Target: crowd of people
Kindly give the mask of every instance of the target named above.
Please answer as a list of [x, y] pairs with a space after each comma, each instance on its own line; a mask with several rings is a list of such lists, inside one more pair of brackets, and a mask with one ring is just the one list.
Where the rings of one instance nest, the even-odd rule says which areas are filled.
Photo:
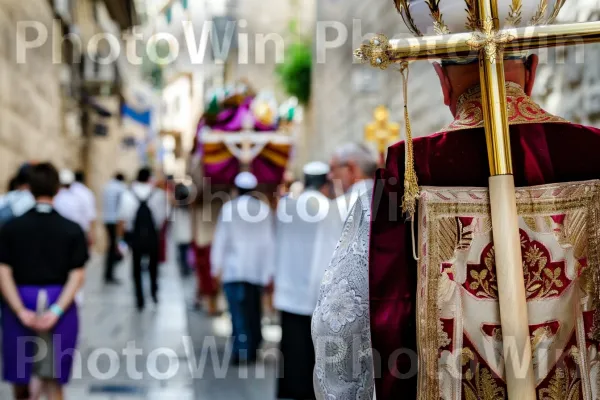
[[[97, 218], [96, 195], [85, 185], [85, 174], [65, 169], [59, 171], [50, 163], [26, 163], [20, 167], [9, 185], [8, 192], [0, 198], [0, 289], [2, 293], [2, 339], [3, 379], [13, 384], [15, 399], [37, 399], [44, 395], [51, 400], [63, 399], [63, 385], [69, 381], [74, 357], [64, 357], [65, 352], [75, 351], [79, 328], [79, 317], [77, 308], [83, 301], [84, 270], [96, 240], [96, 222]], [[112, 285], [120, 283], [115, 277], [115, 266], [127, 253], [131, 253], [136, 306], [139, 312], [144, 310], [145, 300], [142, 284], [142, 265], [146, 261], [151, 280], [151, 296], [154, 303], [158, 302], [158, 265], [165, 252], [164, 230], [170, 207], [164, 187], [153, 182], [150, 168], [141, 168], [135, 181], [128, 186], [123, 175], [118, 173], [108, 182], [102, 194], [103, 206], [103, 220], [107, 235], [104, 279], [106, 284]], [[43, 359], [32, 361], [41, 342], [49, 350]], [[24, 340], [27, 344], [24, 355], [20, 344]]]
[[312, 162], [304, 166], [303, 190], [291, 190], [278, 199], [276, 207], [272, 207], [267, 197], [257, 190], [257, 180], [250, 172], [242, 172], [235, 179], [237, 196], [221, 208], [212, 244], [210, 260], [212, 277], [223, 286], [232, 320], [233, 362], [247, 364], [256, 361], [262, 340], [261, 329], [262, 294], [272, 286], [274, 309], [279, 312], [282, 331], [280, 346], [280, 370], [278, 374], [277, 399], [315, 399], [312, 376], [315, 363], [315, 354], [311, 337], [311, 317], [317, 304], [320, 284], [342, 231], [344, 222], [356, 199], [373, 186], [372, 178], [378, 165], [378, 158], [367, 146], [351, 143], [340, 147], [333, 156], [329, 165], [321, 162]]
[[[220, 315], [217, 298], [223, 293], [232, 322], [232, 363], [248, 365], [259, 359], [262, 340], [262, 316], [267, 312], [278, 311], [282, 327], [281, 358], [277, 398], [313, 399], [312, 379], [315, 357], [311, 337], [311, 316], [316, 306], [319, 286], [353, 202], [373, 185], [371, 178], [377, 166], [377, 157], [365, 146], [352, 143], [338, 148], [329, 164], [314, 161], [303, 168], [304, 178], [280, 193], [267, 193], [259, 187], [256, 177], [248, 171], [236, 176], [234, 192], [228, 194], [229, 201], [197, 202], [190, 184], [156, 181], [150, 168], [141, 168], [133, 182], [127, 183], [124, 174], [118, 173], [106, 183], [100, 194], [102, 215], [97, 215], [96, 196], [85, 183], [85, 174], [66, 169], [58, 170], [50, 163], [28, 163], [21, 166], [11, 181], [8, 192], [0, 198], [0, 289], [5, 300], [2, 304], [2, 349], [4, 380], [13, 384], [16, 399], [40, 398], [44, 394], [51, 400], [63, 398], [62, 387], [69, 381], [73, 357], [60, 357], [55, 349], [75, 349], [79, 330], [78, 306], [82, 304], [85, 269], [95, 244], [98, 219], [103, 223], [106, 235], [103, 278], [106, 285], [120, 285], [116, 271], [122, 259], [131, 258], [134, 303], [139, 313], [144, 311], [147, 302], [141, 273], [146, 269], [150, 276], [150, 298], [155, 305], [159, 300], [159, 266], [166, 258], [167, 231], [176, 249], [176, 258], [182, 278], [188, 278], [195, 270], [198, 287], [195, 304], [211, 316]], [[17, 342], [25, 337], [43, 341], [51, 350], [43, 360], [34, 362], [17, 353]]]

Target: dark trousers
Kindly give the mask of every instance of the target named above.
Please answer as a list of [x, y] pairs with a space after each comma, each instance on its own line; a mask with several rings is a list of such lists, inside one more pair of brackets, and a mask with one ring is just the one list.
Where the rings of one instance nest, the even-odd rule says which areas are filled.
[[261, 301], [262, 287], [245, 282], [235, 282], [222, 285], [227, 299], [232, 321], [232, 339], [233, 343], [232, 356], [235, 361], [255, 361], [257, 357], [257, 353], [263, 339], [261, 331], [262, 305]]
[[177, 245], [178, 251], [178, 261], [180, 269], [181, 275], [185, 277], [189, 276], [191, 272], [191, 268], [188, 262], [188, 252], [190, 248], [190, 244], [186, 243], [182, 244], [181, 243]]
[[135, 292], [138, 308], [143, 308], [145, 303], [142, 277], [142, 264], [145, 258], [146, 259], [149, 273], [150, 274], [151, 290], [151, 294], [154, 302], [157, 302], [158, 284], [158, 274], [159, 254], [158, 246], [150, 246], [146, 249], [132, 248], [133, 264], [133, 277], [135, 288]]
[[316, 398], [313, 387], [313, 372], [315, 365], [315, 355], [311, 333], [311, 316], [299, 315], [281, 311], [281, 318], [282, 338], [280, 344], [281, 357], [282, 356], [277, 384], [277, 399], [311, 400]]
[[112, 223], [106, 223], [105, 226], [107, 232], [108, 240], [108, 248], [105, 259], [105, 272], [104, 277], [105, 281], [109, 281], [114, 279], [114, 267], [118, 260], [117, 237], [117, 225]]

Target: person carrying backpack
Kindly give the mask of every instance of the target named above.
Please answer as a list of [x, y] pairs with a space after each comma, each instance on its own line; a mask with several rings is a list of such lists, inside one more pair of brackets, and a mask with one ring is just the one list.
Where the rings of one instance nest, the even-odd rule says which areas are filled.
[[151, 295], [154, 303], [158, 304], [158, 275], [159, 253], [159, 238], [160, 230], [168, 215], [168, 203], [166, 193], [151, 183], [152, 173], [149, 168], [141, 168], [138, 174], [137, 180], [131, 185], [131, 189], [123, 193], [119, 209], [119, 236], [124, 238], [131, 250], [133, 261], [133, 278], [135, 287], [136, 305], [139, 312], [143, 311], [145, 304], [144, 292], [142, 284], [142, 265], [146, 260], [151, 282]]

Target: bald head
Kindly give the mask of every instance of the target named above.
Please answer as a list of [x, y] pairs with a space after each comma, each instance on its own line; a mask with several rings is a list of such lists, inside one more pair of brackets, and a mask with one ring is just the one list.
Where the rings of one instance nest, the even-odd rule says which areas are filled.
[[[438, 63], [434, 63], [434, 67], [440, 80], [445, 104], [450, 107], [452, 114], [456, 115], [456, 107], [459, 97], [469, 89], [474, 86], [480, 84], [479, 63], [474, 63], [463, 65], [453, 65], [443, 66]], [[532, 92], [536, 74], [538, 62], [538, 55], [531, 55], [525, 60], [504, 60], [505, 80], [508, 82], [514, 82], [523, 88], [526, 94], [530, 96]]]

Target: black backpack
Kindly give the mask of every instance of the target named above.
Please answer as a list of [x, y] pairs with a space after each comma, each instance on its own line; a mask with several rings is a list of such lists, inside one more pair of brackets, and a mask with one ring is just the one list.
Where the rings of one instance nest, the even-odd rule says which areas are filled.
[[132, 247], [138, 250], [144, 250], [149, 251], [158, 247], [159, 243], [159, 233], [154, 220], [153, 215], [148, 203], [155, 192], [151, 192], [149, 196], [145, 199], [141, 199], [134, 193], [139, 203], [139, 206], [135, 216], [132, 233], [131, 232], [132, 242]]

